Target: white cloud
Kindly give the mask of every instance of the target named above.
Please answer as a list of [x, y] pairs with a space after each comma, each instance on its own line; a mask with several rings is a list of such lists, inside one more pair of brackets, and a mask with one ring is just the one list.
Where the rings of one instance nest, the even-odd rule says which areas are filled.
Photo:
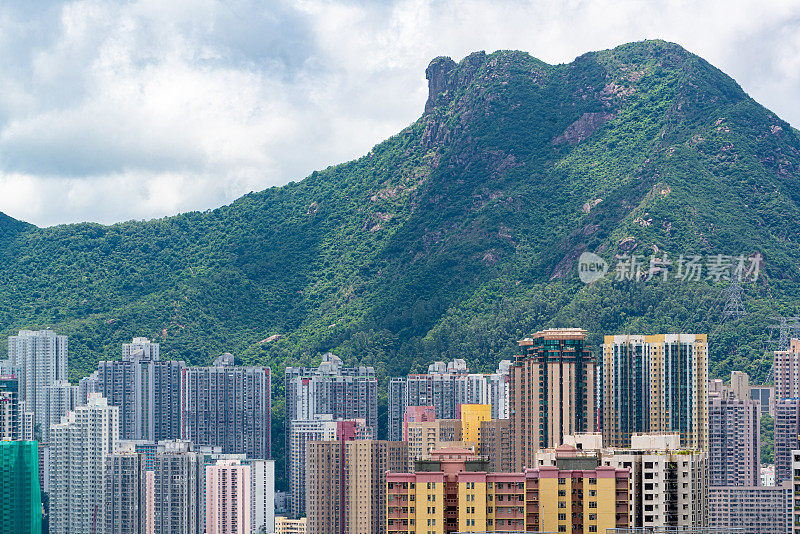
[[736, 78], [752, 96], [794, 124], [800, 124], [800, 5], [791, 0], [623, 1], [618, 0], [462, 1], [404, 0], [389, 2], [304, 0], [281, 2], [194, 0], [112, 2], [103, 0], [83, 0], [67, 2], [11, 2], [0, 8], [0, 211], [42, 225], [84, 220], [111, 222], [133, 218], [148, 218], [222, 205], [249, 191], [300, 179], [315, 169], [356, 157], [419, 117], [426, 96], [425, 66], [437, 54], [458, 59], [475, 50], [522, 49], [550, 63], [566, 62], [583, 53], [645, 38], [661, 38], [682, 44]]

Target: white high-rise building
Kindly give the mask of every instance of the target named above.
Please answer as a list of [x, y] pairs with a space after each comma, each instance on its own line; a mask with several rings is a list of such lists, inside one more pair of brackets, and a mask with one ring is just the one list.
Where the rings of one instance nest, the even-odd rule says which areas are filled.
[[75, 408], [75, 398], [74, 389], [67, 380], [58, 380], [48, 387], [48, 420], [55, 424], [60, 423], [63, 418]]
[[275, 533], [275, 472], [273, 460], [247, 460], [243, 462], [250, 467], [251, 497], [251, 517], [252, 529], [253, 533], [263, 532], [267, 534]]
[[148, 361], [156, 361], [160, 360], [160, 344], [152, 342], [147, 337], [134, 337], [131, 343], [124, 343], [122, 347], [122, 356], [123, 360], [129, 360], [133, 357], [139, 360]]
[[68, 347], [67, 336], [57, 335], [51, 330], [31, 331], [23, 330], [16, 336], [9, 337], [8, 352], [12, 370], [19, 380], [19, 392], [20, 400], [25, 402], [28, 410], [33, 413], [37, 439], [46, 444], [50, 427], [59, 421], [50, 419], [48, 415], [49, 400], [48, 395], [48, 388], [58, 381], [67, 379], [67, 369]]
[[92, 534], [102, 530], [104, 475], [107, 457], [117, 450], [119, 435], [119, 413], [117, 407], [109, 406], [106, 399], [96, 394], [89, 399], [87, 405], [78, 407], [61, 422], [52, 427], [52, 438], [50, 448], [50, 532], [56, 534]]
[[99, 371], [97, 370], [88, 376], [84, 377], [79, 380], [76, 402], [76, 406], [83, 405], [87, 403], [90, 396], [94, 393], [102, 393], [99, 378]]

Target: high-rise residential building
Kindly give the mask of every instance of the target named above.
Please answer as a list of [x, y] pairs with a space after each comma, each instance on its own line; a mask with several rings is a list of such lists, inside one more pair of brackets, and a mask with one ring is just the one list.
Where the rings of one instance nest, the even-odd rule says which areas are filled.
[[288, 432], [293, 420], [310, 420], [319, 415], [331, 415], [335, 419], [364, 419], [373, 432], [377, 434], [378, 425], [377, 418], [377, 381], [373, 367], [362, 367], [348, 368], [344, 367], [341, 359], [330, 353], [325, 353], [318, 368], [287, 367], [285, 371], [286, 423]]
[[708, 351], [706, 335], [684, 334], [628, 335], [606, 336], [603, 348], [602, 393], [602, 430], [606, 444], [618, 447], [628, 447], [632, 433], [653, 432], [680, 432], [683, 446], [699, 450], [708, 450], [708, 404]]
[[774, 418], [775, 414], [775, 391], [773, 386], [750, 386], [750, 397], [759, 402], [760, 405], [761, 415], [768, 415]]
[[597, 456], [583, 456], [579, 451], [563, 450], [558, 453], [554, 465], [542, 466], [519, 473], [487, 473], [485, 461], [448, 459], [439, 459], [420, 463], [415, 473], [388, 473], [387, 478], [387, 530], [389, 534], [475, 532], [568, 532], [575, 533], [602, 532], [616, 528], [625, 529], [628, 525], [628, 470], [599, 465]]
[[603, 347], [602, 383], [603, 382], [602, 403], [603, 407], [602, 420], [603, 441], [609, 446], [626, 447], [630, 446], [631, 434], [650, 431], [650, 348], [644, 336], [640, 335], [605, 336]]
[[774, 351], [773, 370], [775, 394], [777, 399], [792, 398], [800, 398], [800, 339], [791, 339], [789, 349]]
[[250, 466], [242, 464], [239, 460], [219, 460], [213, 465], [205, 466], [205, 516], [206, 534], [248, 534], [252, 532], [251, 503], [251, 479]]
[[565, 444], [556, 449], [541, 450], [537, 452], [537, 460], [540, 465], [553, 465], [559, 451], [573, 450], [582, 455], [597, 457], [602, 465], [629, 471], [629, 485], [628, 525], [637, 531], [660, 532], [666, 529], [681, 530], [708, 528], [707, 508], [708, 490], [708, 456], [706, 452], [688, 450], [680, 446], [680, 434], [634, 434], [631, 438], [631, 448], [602, 448], [602, 434], [592, 433], [565, 437]]
[[103, 483], [107, 457], [117, 449], [119, 434], [119, 408], [109, 405], [106, 399], [95, 394], [85, 406], [78, 407], [59, 423], [53, 426], [50, 448], [50, 481], [49, 504], [50, 532], [56, 534], [73, 534], [98, 532], [103, 518]]
[[223, 453], [244, 453], [249, 458], [268, 459], [270, 455], [271, 431], [271, 373], [269, 367], [235, 367], [231, 359], [218, 359], [215, 363], [221, 364], [210, 367], [190, 367], [185, 370], [183, 378], [182, 436], [198, 445], [220, 447]]
[[651, 361], [650, 432], [680, 432], [682, 446], [701, 451], [708, 451], [708, 353], [707, 336], [703, 334], [666, 334], [646, 337], [651, 347]]
[[52, 330], [31, 331], [23, 330], [18, 335], [9, 337], [8, 351], [13, 373], [18, 378], [20, 400], [26, 403], [26, 410], [34, 414], [35, 435], [38, 440], [46, 444], [49, 440], [49, 428], [60, 421], [48, 419], [48, 388], [57, 381], [67, 379], [68, 342], [67, 336], [57, 335]]
[[408, 461], [408, 450], [406, 442], [392, 442], [372, 440], [338, 441], [314, 441], [308, 443], [306, 477], [308, 532], [316, 534], [385, 534], [386, 504], [386, 471], [404, 471]]
[[474, 443], [477, 451], [481, 449], [481, 424], [482, 422], [491, 420], [491, 405], [485, 404], [463, 404], [459, 406], [462, 424], [462, 440], [467, 442]]
[[176, 440], [162, 442], [158, 452], [153, 459], [153, 470], [146, 471], [145, 494], [146, 506], [145, 517], [147, 534], [203, 534], [205, 530], [205, 517], [203, 512], [205, 499], [204, 482], [204, 458], [202, 454], [192, 451], [189, 442]]
[[630, 449], [614, 449], [612, 454], [604, 459], [604, 464], [631, 470], [631, 481], [630, 526], [640, 528], [706, 527], [708, 523], [707, 509], [708, 489], [708, 453], [684, 449], [680, 443], [680, 438], [677, 434], [645, 434], [632, 436]]
[[731, 371], [731, 383], [729, 389], [733, 392], [733, 396], [741, 399], [745, 399], [750, 397], [749, 375], [747, 373], [739, 371]]
[[102, 528], [96, 531], [108, 534], [143, 534], [147, 533], [146, 510], [146, 483], [147, 461], [145, 455], [136, 450], [136, 442], [128, 441], [121, 441], [117, 451], [107, 456], [103, 484], [103, 499]]
[[[341, 359], [331, 353], [325, 353], [318, 368], [290, 367], [285, 368], [285, 430], [286, 450], [290, 451], [291, 426], [293, 421], [312, 421], [318, 416], [330, 415], [334, 419], [350, 420], [355, 419], [364, 419], [375, 437], [378, 433], [377, 405], [378, 387], [374, 367], [344, 367]], [[287, 454], [287, 471], [291, 473], [294, 469], [292, 454]]]
[[800, 449], [800, 399], [777, 399], [775, 407], [774, 434], [774, 448], [775, 482], [778, 486], [784, 481], [792, 479], [791, 467], [792, 459], [792, 450]]
[[496, 372], [491, 374], [471, 374], [464, 360], [456, 359], [449, 363], [435, 362], [428, 366], [428, 374], [412, 374], [405, 377], [390, 378], [388, 390], [388, 430], [389, 438], [393, 440], [401, 440], [403, 418], [407, 408], [411, 406], [434, 406], [438, 419], [459, 419], [459, 404], [491, 404], [492, 418], [507, 418], [509, 411], [509, 370], [511, 362], [507, 360], [501, 361]]
[[535, 452], [540, 448], [556, 447], [561, 444], [565, 435], [594, 431], [595, 419], [595, 367], [591, 352], [585, 346], [585, 331], [580, 329], [552, 329], [539, 332], [518, 342], [522, 352], [511, 367], [510, 403], [511, 409], [510, 426], [514, 446], [515, 470], [521, 472], [524, 467], [535, 466]]
[[99, 375], [99, 369], [87, 376], [83, 377], [79, 380], [77, 396], [75, 406], [85, 405], [88, 401], [89, 397], [94, 393], [102, 393], [100, 386]]
[[18, 380], [12, 376], [0, 376], [0, 441], [5, 440], [20, 440], [22, 436], [22, 425], [18, 387]]
[[513, 464], [512, 441], [510, 433], [510, 422], [508, 419], [490, 420], [481, 422], [481, 445], [478, 453], [489, 463], [488, 468], [490, 472], [513, 472]]
[[97, 379], [97, 388], [110, 404], [120, 408], [120, 430], [122, 439], [156, 441], [178, 439], [181, 435], [181, 381], [185, 365], [183, 361], [160, 361], [158, 343], [151, 343], [145, 338], [135, 338], [133, 343], [123, 345], [123, 359], [119, 361], [100, 361]]
[[370, 439], [374, 438], [372, 430], [363, 419], [348, 420], [335, 420], [331, 415], [319, 415], [313, 420], [307, 421], [303, 420], [293, 421], [291, 427], [289, 453], [287, 457], [289, 485], [290, 492], [289, 513], [294, 517], [298, 517], [306, 511], [307, 449], [307, 444], [312, 441], [349, 441], [355, 439]]
[[76, 392], [76, 388], [70, 384], [67, 380], [58, 380], [48, 387], [47, 398], [48, 396], [48, 420], [55, 423], [61, 421], [71, 411], [75, 408]]
[[39, 467], [38, 444], [34, 441], [8, 441], [0, 440], [0, 532], [7, 534], [24, 534], [37, 533], [41, 531], [41, 499], [39, 477]]
[[386, 512], [387, 506], [386, 495], [386, 472], [403, 470], [408, 462], [408, 443], [372, 440], [358, 440], [345, 443], [345, 512], [346, 510], [344, 534], [386, 534]]
[[721, 380], [712, 380], [709, 385], [709, 456], [710, 486], [758, 486], [760, 477], [760, 424], [759, 403], [749, 397], [749, 387], [746, 383], [746, 375], [734, 372], [731, 387], [724, 386]]
[[275, 495], [275, 464], [273, 460], [253, 459], [247, 459], [242, 462], [250, 467], [251, 497], [251, 521], [253, 533], [265, 533], [270, 534], [275, 531], [275, 514], [276, 508]]
[[408, 441], [408, 427], [409, 423], [430, 422], [436, 420], [435, 407], [431, 406], [407, 406], [403, 420], [403, 424], [402, 441]]
[[131, 343], [124, 343], [122, 346], [122, 356], [123, 360], [139, 359], [147, 361], [160, 361], [160, 343], [151, 342], [147, 337], [134, 337]]
[[275, 534], [306, 534], [307, 519], [305, 517], [297, 519], [293, 519], [282, 516], [275, 516]]
[[462, 422], [457, 419], [436, 419], [432, 421], [411, 422], [407, 424], [406, 434], [409, 452], [409, 471], [413, 470], [415, 460], [429, 459], [429, 455], [432, 450], [438, 449], [455, 442], [463, 443], [462, 438]]
[[781, 485], [768, 487], [760, 486], [740, 486], [710, 487], [709, 492], [709, 527], [716, 532], [737, 532], [738, 528], [745, 532], [779, 534], [792, 534], [791, 522], [793, 505], [791, 482], [787, 481]]
[[306, 494], [307, 443], [314, 441], [331, 441], [337, 439], [337, 422], [329, 416], [307, 421], [292, 421], [290, 433], [290, 442], [286, 461], [290, 492], [289, 513], [292, 517], [298, 517], [302, 515], [306, 508], [305, 504]]

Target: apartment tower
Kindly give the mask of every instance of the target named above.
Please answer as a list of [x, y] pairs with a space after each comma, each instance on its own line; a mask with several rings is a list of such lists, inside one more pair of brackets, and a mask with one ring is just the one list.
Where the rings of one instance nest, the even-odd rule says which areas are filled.
[[509, 419], [504, 419], [494, 420], [495, 419], [481, 422], [481, 445], [478, 451], [482, 458], [488, 461], [488, 468], [490, 472], [513, 472], [513, 464], [512, 441], [510, 431], [510, 423]]
[[52, 425], [61, 421], [48, 419], [48, 388], [58, 380], [67, 380], [68, 336], [56, 335], [52, 330], [31, 331], [23, 330], [18, 335], [9, 337], [8, 350], [12, 371], [19, 381], [19, 399], [26, 404], [26, 411], [34, 413], [34, 423], [37, 430], [36, 439], [46, 444], [49, 440], [49, 430]]
[[724, 386], [721, 380], [711, 380], [709, 386], [709, 446], [710, 486], [758, 486], [760, 482], [760, 404], [749, 397], [749, 386], [741, 387], [743, 374], [734, 372], [731, 387]]
[[204, 485], [204, 458], [202, 454], [190, 450], [190, 443], [177, 440], [165, 442], [153, 459], [153, 469], [146, 472], [145, 498], [146, 502], [145, 520], [148, 534], [203, 534], [205, 530], [205, 518], [203, 511], [205, 498]]
[[234, 367], [232, 357], [216, 359], [214, 367], [187, 367], [183, 373], [182, 396], [183, 400], [182, 429], [183, 439], [190, 440], [196, 445], [221, 447], [223, 453], [245, 453], [249, 459], [270, 459], [271, 425], [271, 371], [269, 367]]
[[355, 440], [351, 441], [316, 441], [308, 443], [307, 492], [308, 533], [321, 534], [384, 534], [386, 523], [386, 471], [404, 471], [408, 461], [408, 448], [406, 443], [372, 440]]
[[603, 348], [602, 391], [602, 429], [605, 442], [610, 446], [628, 447], [632, 434], [647, 432], [680, 432], [682, 446], [698, 450], [708, 450], [708, 352], [706, 335], [689, 334], [667, 334], [663, 335], [628, 335], [606, 336]]
[[19, 400], [18, 381], [14, 376], [0, 376], [0, 441], [9, 440], [20, 440], [22, 433], [22, 425]]
[[53, 426], [50, 448], [50, 463], [49, 504], [50, 532], [54, 534], [96, 533], [101, 527], [103, 514], [103, 485], [107, 458], [117, 450], [119, 435], [119, 409], [109, 405], [106, 399], [95, 394], [85, 406], [78, 407], [59, 423]]
[[774, 434], [774, 450], [775, 480], [776, 486], [787, 480], [792, 480], [792, 451], [800, 448], [800, 399], [796, 398], [789, 399], [777, 399], [775, 407]]
[[535, 466], [535, 452], [540, 448], [556, 447], [561, 444], [565, 435], [581, 432], [593, 432], [595, 423], [595, 367], [591, 353], [585, 346], [585, 331], [580, 329], [551, 329], [535, 333], [532, 337], [519, 341], [522, 354], [517, 357], [510, 370], [510, 402], [511, 410], [510, 425], [514, 448], [515, 470], [521, 472], [524, 467]]
[[775, 394], [777, 399], [790, 398], [800, 398], [800, 339], [791, 339], [789, 349], [775, 351], [773, 369]]
[[97, 531], [111, 534], [143, 534], [147, 533], [146, 524], [146, 500], [145, 500], [147, 461], [144, 455], [137, 452], [134, 441], [121, 441], [117, 451], [106, 457], [105, 472], [103, 484], [103, 501], [104, 505], [102, 517], [103, 530]]
[[38, 443], [34, 441], [8, 441], [0, 440], [0, 532], [7, 534], [20, 534], [39, 533], [41, 529], [41, 499], [39, 477], [39, 466]]
[[248, 534], [252, 531], [251, 504], [251, 474], [249, 465], [244, 465], [238, 460], [218, 460], [215, 465], [205, 466], [205, 493], [206, 534]]
[[110, 405], [119, 407], [120, 415], [120, 431], [121, 439], [155, 441], [178, 439], [180, 435], [181, 378], [186, 364], [182, 361], [160, 361], [159, 344], [150, 342], [147, 338], [134, 338], [131, 344], [123, 344], [122, 361], [99, 361], [96, 389], [108, 400]]

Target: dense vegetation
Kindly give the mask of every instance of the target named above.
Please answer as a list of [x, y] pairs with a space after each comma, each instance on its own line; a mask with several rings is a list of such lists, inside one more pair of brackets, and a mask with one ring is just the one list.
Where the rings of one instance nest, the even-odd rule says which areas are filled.
[[[544, 326], [582, 326], [597, 347], [604, 333], [694, 331], [711, 334], [712, 376], [725, 377], [732, 368], [748, 371], [756, 384], [770, 368], [764, 345], [769, 316], [792, 313], [800, 302], [798, 259], [800, 255], [800, 144], [796, 130], [748, 97], [730, 77], [674, 44], [650, 40], [583, 55], [570, 64], [548, 65], [522, 52], [475, 53], [456, 64], [446, 58], [436, 58], [427, 70], [432, 90], [424, 116], [359, 159], [317, 172], [301, 181], [247, 195], [214, 211], [112, 225], [84, 224], [37, 228], [4, 217], [0, 222], [0, 322], [6, 335], [18, 329], [51, 326], [70, 336], [70, 377], [74, 380], [94, 369], [98, 360], [117, 358], [122, 342], [137, 334], [156, 339], [166, 355], [202, 365], [224, 350], [234, 352], [241, 363], [264, 363], [273, 367], [277, 415], [282, 414], [282, 366], [315, 360], [322, 351], [333, 350], [349, 363], [373, 364], [382, 378], [424, 368], [431, 360], [463, 357], [476, 369], [490, 369], [515, 352], [516, 340]], [[612, 276], [588, 286], [578, 280], [575, 259], [588, 249], [611, 261], [618, 253], [651, 256], [762, 254], [766, 262], [758, 280], [744, 285], [745, 318], [722, 321], [725, 281], [613, 281]], [[275, 424], [275, 447], [280, 457], [282, 425]]]
[[760, 428], [761, 450], [760, 460], [762, 464], [767, 465], [774, 464], [774, 421], [772, 417], [768, 415], [762, 415], [760, 418]]

